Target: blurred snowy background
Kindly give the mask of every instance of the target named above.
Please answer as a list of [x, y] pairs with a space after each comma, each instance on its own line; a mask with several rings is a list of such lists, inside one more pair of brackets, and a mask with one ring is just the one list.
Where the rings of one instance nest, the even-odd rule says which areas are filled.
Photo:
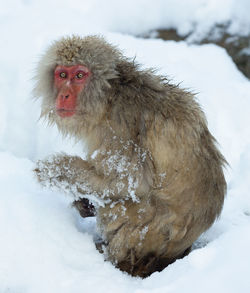
[[[0, 1], [0, 185], [0, 293], [111, 292], [161, 293], [178, 292], [226, 292], [250, 293], [250, 258], [249, 254], [250, 240], [250, 126], [250, 81], [238, 69], [226, 50], [214, 44], [194, 44], [192, 40], [206, 39], [209, 34], [217, 32], [216, 27], [223, 27], [226, 34], [248, 38], [250, 34], [250, 0], [129, 0], [125, 1], [115, 0], [46, 0], [42, 1], [28, 0]], [[82, 220], [74, 210], [69, 207], [69, 199], [61, 194], [42, 189], [33, 178], [32, 169], [36, 160], [52, 153], [61, 151], [83, 154], [82, 146], [71, 141], [62, 139], [56, 128], [49, 127], [39, 119], [39, 102], [35, 102], [31, 96], [34, 69], [41, 55], [54, 39], [70, 34], [88, 35], [100, 34], [123, 51], [126, 56], [133, 57], [144, 67], [156, 67], [159, 73], [167, 75], [173, 82], [198, 93], [197, 97], [207, 117], [210, 130], [218, 140], [220, 148], [231, 166], [226, 171], [228, 191], [222, 215], [212, 228], [200, 237], [189, 255], [167, 267], [164, 271], [155, 273], [146, 279], [134, 278], [116, 269], [98, 253], [93, 242], [95, 222], [88, 219]], [[165, 41], [152, 37], [157, 35], [153, 31], [160, 29], [173, 29], [181, 36], [189, 35], [186, 41]], [[137, 36], [150, 35], [147, 39]]]

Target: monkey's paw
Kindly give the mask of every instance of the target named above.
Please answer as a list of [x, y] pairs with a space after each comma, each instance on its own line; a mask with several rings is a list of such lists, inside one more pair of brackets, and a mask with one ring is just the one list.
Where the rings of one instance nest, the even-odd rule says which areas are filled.
[[58, 182], [62, 182], [64, 177], [68, 175], [67, 173], [67, 169], [65, 165], [66, 164], [62, 165], [58, 157], [53, 156], [43, 160], [39, 160], [36, 164], [36, 168], [33, 170], [36, 176], [39, 183], [45, 186], [50, 186], [57, 185]]

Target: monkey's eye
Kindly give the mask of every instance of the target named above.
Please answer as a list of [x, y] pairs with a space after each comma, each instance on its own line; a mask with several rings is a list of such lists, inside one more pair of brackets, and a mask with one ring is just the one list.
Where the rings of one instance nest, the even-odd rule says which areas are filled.
[[84, 76], [85, 75], [84, 72], [80, 71], [82, 72], [78, 72], [75, 77], [78, 79], [82, 79]]
[[67, 74], [65, 72], [61, 72], [60, 75], [61, 78], [66, 78]]

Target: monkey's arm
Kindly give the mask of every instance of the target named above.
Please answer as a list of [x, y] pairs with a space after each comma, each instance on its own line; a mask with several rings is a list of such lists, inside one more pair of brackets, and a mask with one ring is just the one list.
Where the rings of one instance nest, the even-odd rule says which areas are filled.
[[[95, 198], [103, 201], [112, 199], [116, 199], [128, 197], [132, 197], [133, 200], [136, 200], [137, 189], [141, 193], [142, 185], [139, 177], [134, 170], [132, 174], [127, 176], [123, 173], [119, 175], [117, 172], [112, 172], [108, 176], [99, 171], [97, 171], [93, 164], [76, 156], [69, 156], [62, 154], [58, 154], [37, 162], [37, 166], [34, 170], [39, 181], [43, 186], [52, 187], [56, 187], [65, 192], [73, 194], [77, 200], [77, 198], [85, 197], [87, 195], [94, 195]], [[143, 184], [143, 188], [145, 188], [145, 184]]]

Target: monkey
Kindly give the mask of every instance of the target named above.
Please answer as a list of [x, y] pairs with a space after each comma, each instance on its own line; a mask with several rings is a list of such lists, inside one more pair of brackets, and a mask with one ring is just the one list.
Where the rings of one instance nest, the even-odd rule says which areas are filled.
[[160, 271], [177, 259], [187, 255], [194, 241], [213, 224], [221, 212], [226, 192], [226, 183], [223, 169], [227, 163], [217, 146], [217, 142], [208, 129], [205, 115], [193, 93], [174, 84], [165, 77], [156, 73], [155, 69], [142, 69], [140, 64], [124, 55], [116, 46], [110, 44], [101, 36], [90, 36], [82, 37], [73, 35], [61, 38], [53, 43], [47, 50], [38, 64], [35, 77], [34, 97], [41, 100], [41, 116], [51, 124], [55, 124], [65, 137], [70, 136], [87, 145], [87, 156], [85, 160], [78, 156], [70, 156], [63, 153], [55, 154], [37, 162], [34, 171], [41, 185], [57, 189], [72, 196], [75, 206], [83, 216], [96, 216], [98, 229], [103, 241], [105, 258], [121, 270], [133, 276], [146, 277], [156, 271]]

